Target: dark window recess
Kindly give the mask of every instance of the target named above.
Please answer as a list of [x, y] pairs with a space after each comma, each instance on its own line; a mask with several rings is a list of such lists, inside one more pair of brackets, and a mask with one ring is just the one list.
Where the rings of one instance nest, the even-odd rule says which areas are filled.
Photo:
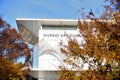
[[51, 26], [47, 25], [43, 25], [42, 28], [42, 30], [77, 30], [77, 26], [53, 26], [49, 25]]

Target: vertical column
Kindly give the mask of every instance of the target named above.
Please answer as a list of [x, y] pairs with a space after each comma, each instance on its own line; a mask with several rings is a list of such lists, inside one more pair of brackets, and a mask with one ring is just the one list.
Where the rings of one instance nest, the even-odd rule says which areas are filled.
[[39, 29], [39, 44], [38, 42], [39, 46], [38, 57], [38, 70], [39, 68], [38, 75], [38, 80], [44, 80], [44, 71], [42, 70], [42, 66], [44, 63], [43, 62], [43, 58], [39, 55], [41, 54], [42, 48], [41, 48], [43, 44], [42, 45], [43, 41], [42, 42], [43, 38], [43, 35], [42, 24]]
[[38, 80], [45, 80], [44, 77], [44, 71], [39, 71], [38, 76]]

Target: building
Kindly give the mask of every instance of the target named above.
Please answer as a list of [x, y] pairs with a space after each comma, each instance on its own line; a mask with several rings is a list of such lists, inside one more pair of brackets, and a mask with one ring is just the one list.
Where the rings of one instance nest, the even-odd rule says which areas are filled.
[[[60, 47], [61, 47], [59, 43], [62, 42], [65, 44], [67, 44], [67, 37], [65, 36], [70, 36], [71, 38], [75, 38], [81, 40], [78, 28], [77, 27], [78, 19], [33, 19], [17, 18], [16, 20], [18, 27], [20, 33], [25, 41], [33, 45], [39, 49], [35, 52], [33, 62], [34, 65], [33, 66], [31, 70], [33, 70], [28, 74], [33, 77], [35, 78], [33, 79], [44, 80], [56, 80], [58, 79], [59, 67], [60, 66], [65, 66], [67, 65], [63, 63], [63, 59], [66, 57], [60, 52]], [[37, 66], [34, 66], [35, 65], [34, 63], [37, 63]]]

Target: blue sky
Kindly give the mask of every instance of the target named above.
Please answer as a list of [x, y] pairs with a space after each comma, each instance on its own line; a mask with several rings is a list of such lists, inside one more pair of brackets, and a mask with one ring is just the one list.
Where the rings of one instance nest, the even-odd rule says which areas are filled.
[[[89, 9], [94, 9], [92, 10], [98, 14], [96, 15], [100, 15], [100, 12], [101, 14], [103, 10], [102, 6], [103, 4], [102, 0], [81, 0], [83, 1], [77, 0], [0, 0], [0, 14], [4, 20], [5, 20], [13, 26], [11, 27], [17, 27], [16, 24], [16, 18], [64, 18], [62, 19], [66, 18], [71, 19], [81, 18], [80, 14], [81, 14], [82, 11], [84, 15], [87, 11], [91, 10]], [[85, 9], [81, 10], [81, 8], [82, 8], [85, 7]]]

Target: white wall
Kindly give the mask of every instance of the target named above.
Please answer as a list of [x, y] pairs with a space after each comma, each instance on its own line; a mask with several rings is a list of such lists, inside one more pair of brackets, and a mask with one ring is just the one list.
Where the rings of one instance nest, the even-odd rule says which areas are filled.
[[61, 41], [66, 44], [67, 44], [67, 39], [66, 34], [69, 36], [73, 37], [71, 38], [75, 38], [75, 37], [80, 40], [83, 38], [78, 37], [79, 31], [77, 30], [39, 30], [39, 49], [40, 47], [39, 54], [39, 63], [38, 65], [40, 70], [58, 70], [59, 65], [64, 65], [62, 61], [64, 58], [64, 57], [60, 52], [60, 43], [59, 45], [60, 41]]

